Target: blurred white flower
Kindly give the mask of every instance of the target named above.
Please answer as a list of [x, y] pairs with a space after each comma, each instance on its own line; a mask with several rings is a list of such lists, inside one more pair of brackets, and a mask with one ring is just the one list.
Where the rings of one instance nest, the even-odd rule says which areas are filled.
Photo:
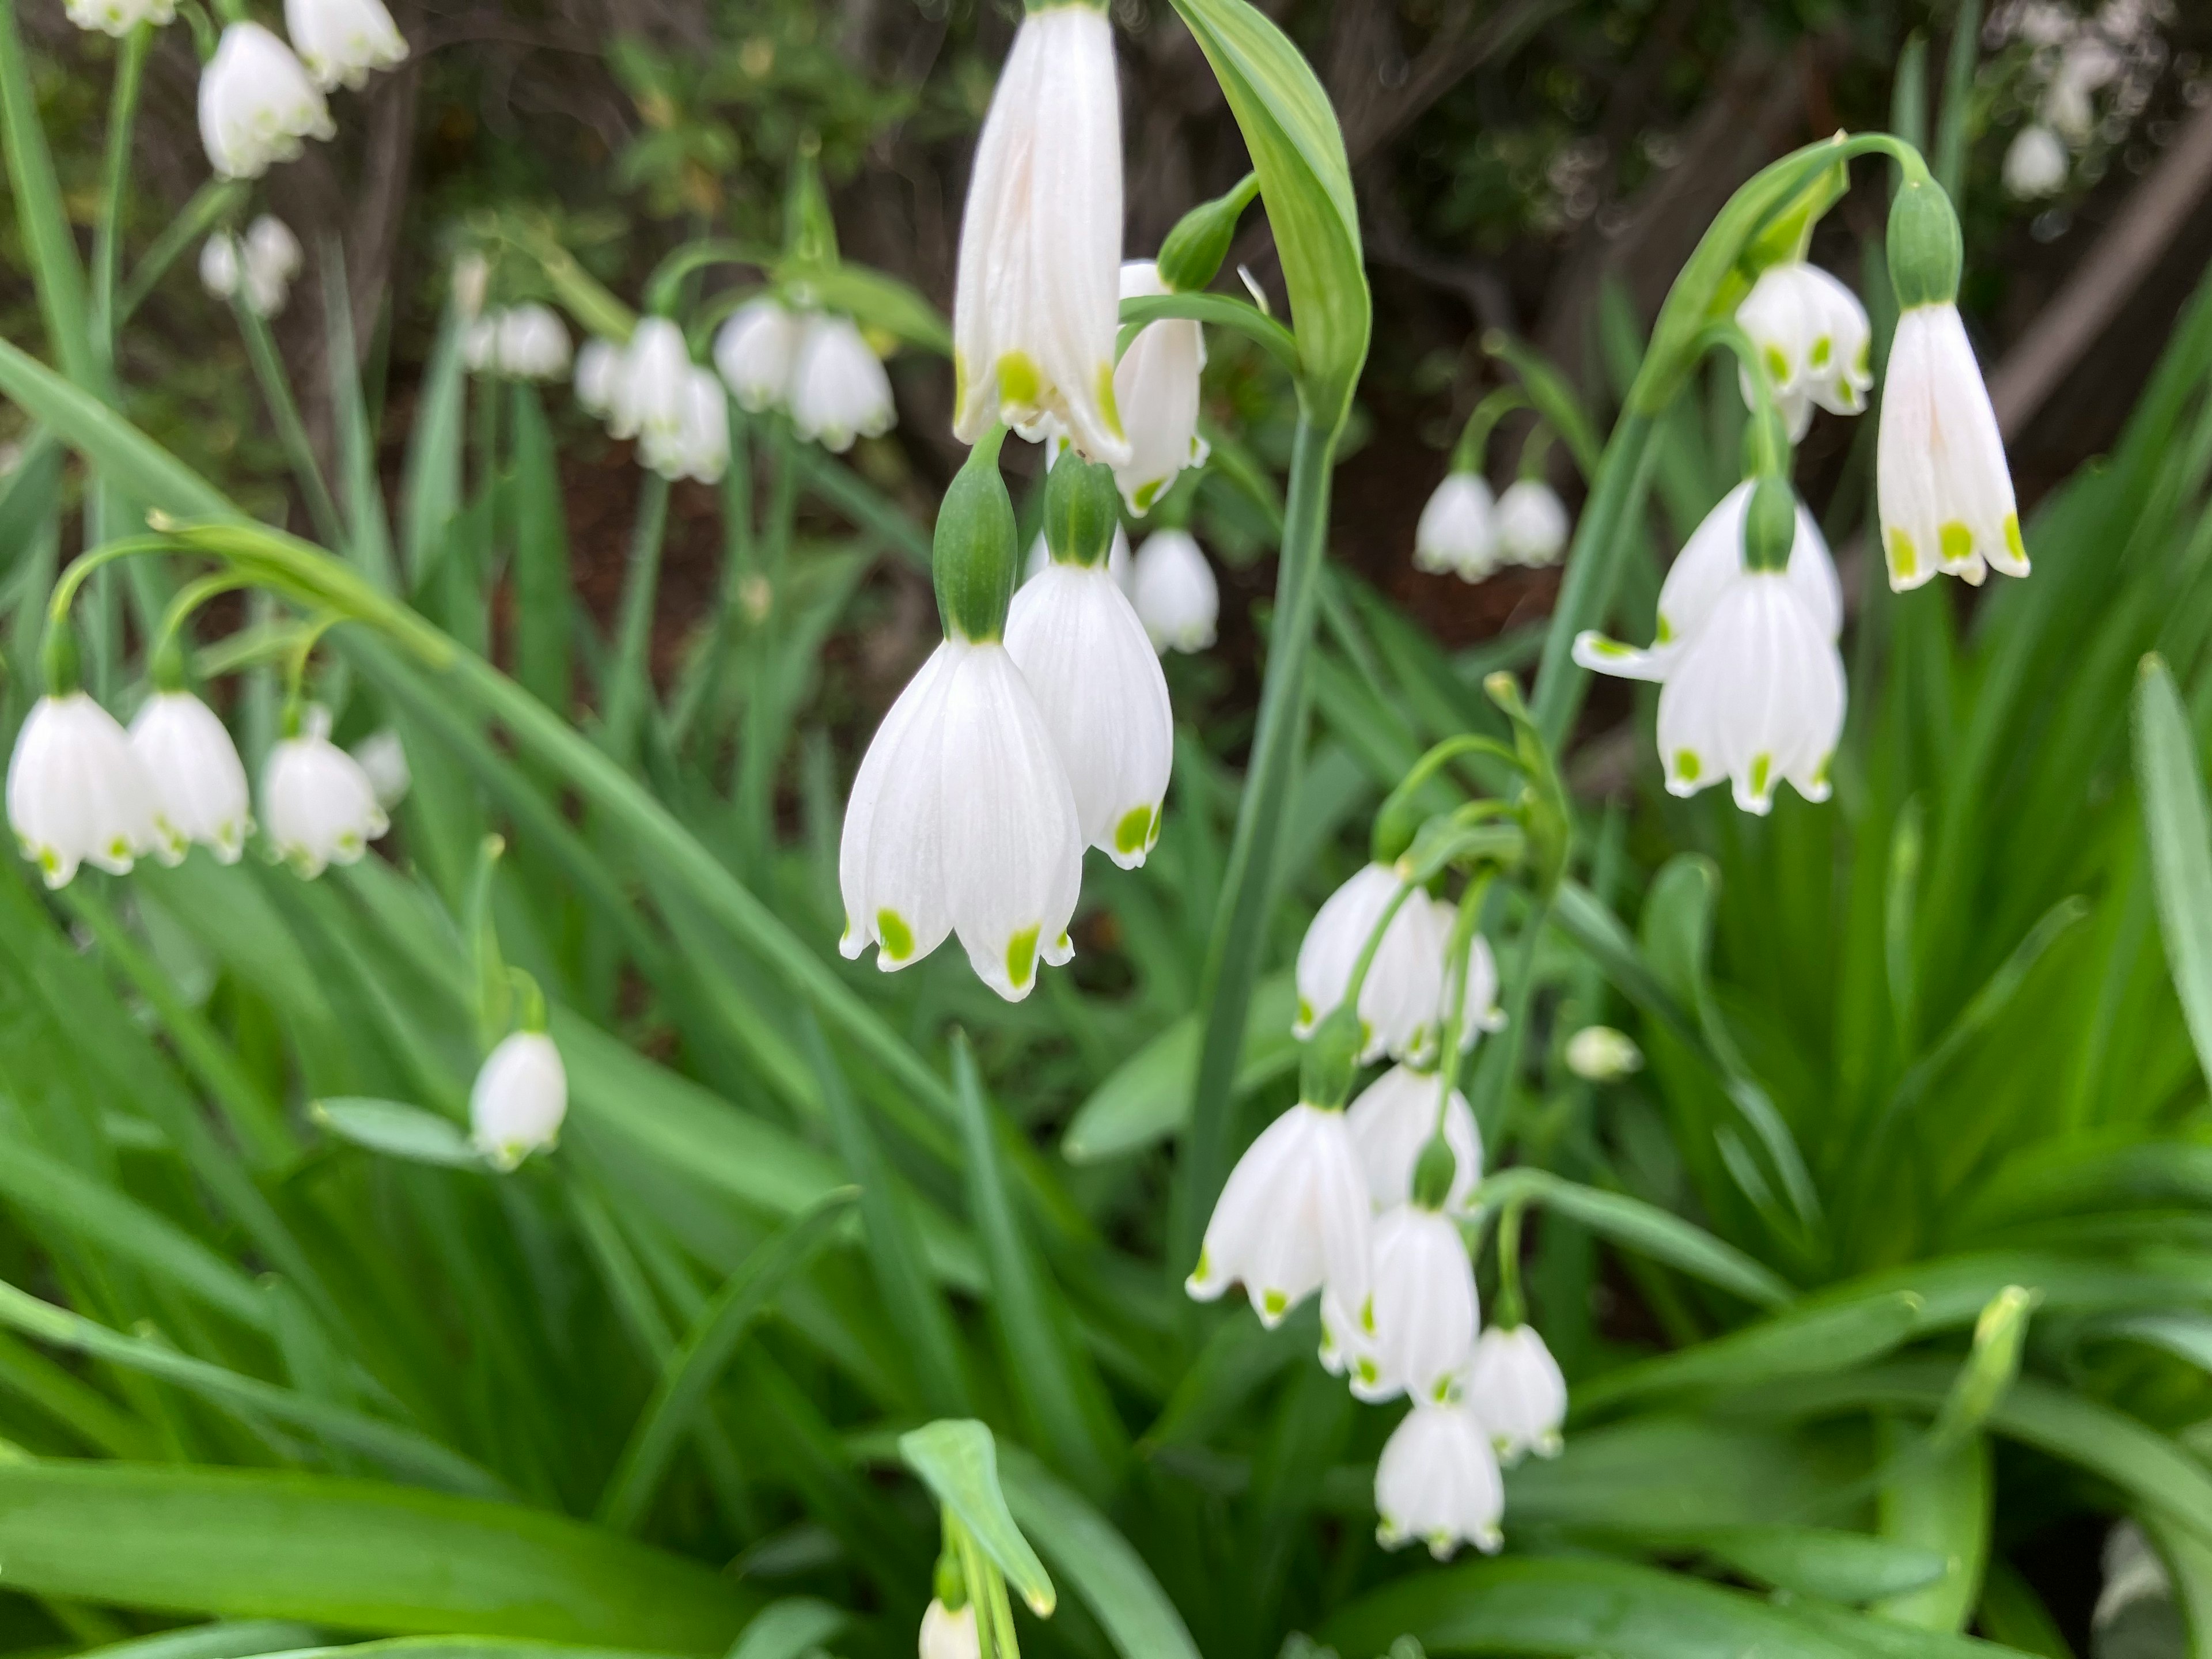
[[[1443, 993], [1443, 963], [1444, 940], [1438, 933], [1434, 910], [1418, 890], [1400, 905], [1382, 936], [1362, 986], [1357, 1008], [1363, 1034], [1362, 1060], [1370, 1062], [1387, 1053], [1395, 1059], [1419, 1060], [1431, 1056], [1438, 1041], [1437, 1021]], [[1370, 861], [1347, 880], [1324, 902], [1303, 939], [1295, 967], [1297, 1001], [1292, 1034], [1304, 1040], [1340, 1005], [1370, 934], [1402, 884], [1393, 868]]]
[[949, 1609], [940, 1601], [933, 1598], [921, 1620], [918, 1640], [919, 1659], [979, 1659], [981, 1650], [973, 1601], [963, 1603], [958, 1609]]
[[574, 367], [573, 383], [579, 404], [588, 413], [601, 418], [611, 415], [623, 362], [623, 346], [603, 337], [593, 337], [578, 351]]
[[2034, 200], [2051, 197], [2064, 188], [2070, 172], [2070, 156], [2065, 142], [2053, 128], [2037, 122], [2021, 127], [2006, 150], [2002, 170], [2002, 181], [2007, 192], [2021, 200]]
[[841, 317], [817, 315], [809, 319], [796, 352], [790, 380], [789, 411], [799, 434], [837, 453], [848, 450], [857, 436], [876, 437], [890, 430], [896, 421], [890, 384], [883, 365], [852, 321]]
[[[1415, 1164], [1437, 1127], [1440, 1074], [1401, 1063], [1390, 1068], [1352, 1100], [1346, 1115], [1374, 1207], [1383, 1211], [1406, 1203], [1411, 1196]], [[1455, 1156], [1455, 1173], [1443, 1207], [1449, 1213], [1467, 1213], [1483, 1170], [1483, 1150], [1480, 1132], [1464, 1093], [1454, 1087], [1443, 1115], [1444, 1139]]]
[[1387, 1549], [1420, 1540], [1438, 1560], [1449, 1559], [1462, 1543], [1470, 1543], [1487, 1554], [1502, 1547], [1503, 1486], [1496, 1457], [1485, 1426], [1466, 1405], [1420, 1402], [1407, 1413], [1387, 1441], [1376, 1468], [1375, 1497], [1380, 1521], [1376, 1538]]
[[175, 19], [174, 0], [66, 0], [65, 10], [70, 21], [82, 30], [102, 32], [118, 39], [130, 33], [143, 22], [161, 27]]
[[156, 692], [135, 717], [129, 732], [130, 742], [149, 781], [169, 851], [180, 857], [189, 843], [206, 846], [222, 864], [236, 863], [253, 828], [247, 779], [243, 763], [223, 723], [201, 699], [187, 691]]
[[261, 818], [276, 854], [304, 878], [313, 879], [330, 864], [350, 864], [361, 859], [368, 843], [386, 833], [389, 821], [377, 801], [372, 781], [359, 763], [329, 740], [327, 712], [310, 708], [299, 734], [282, 739], [271, 747], [261, 776]]
[[472, 321], [482, 313], [488, 297], [490, 276], [489, 262], [481, 252], [471, 250], [455, 259], [451, 276], [453, 303], [463, 319]]
[[[1113, 373], [1116, 402], [1129, 436], [1130, 460], [1115, 467], [1115, 479], [1130, 512], [1141, 517], [1183, 469], [1204, 464], [1209, 449], [1197, 433], [1200, 375], [1206, 360], [1201, 325], [1191, 320], [1169, 319], [1151, 323], [1137, 333]], [[1153, 260], [1124, 262], [1120, 270], [1120, 298], [1166, 295]]]
[[351, 753], [370, 781], [377, 804], [389, 811], [403, 801], [411, 786], [411, 770], [401, 737], [396, 730], [388, 726], [380, 728], [355, 745]]
[[1367, 1189], [1343, 1112], [1300, 1102], [1281, 1115], [1255, 1140], [1233, 1169], [1208, 1223], [1198, 1263], [1185, 1284], [1189, 1296], [1210, 1302], [1239, 1281], [1263, 1324], [1273, 1329], [1304, 1299], [1325, 1285], [1340, 1305], [1355, 1310], [1365, 1305], [1370, 1285], [1371, 1223]]
[[483, 1061], [471, 1088], [470, 1109], [472, 1143], [497, 1170], [512, 1170], [533, 1152], [556, 1144], [568, 1105], [568, 1085], [564, 1064], [554, 1041], [543, 1032], [517, 1031], [505, 1037]]
[[691, 366], [684, 376], [682, 421], [672, 433], [664, 434], [650, 428], [640, 434], [640, 455], [647, 466], [671, 480], [689, 477], [708, 484], [719, 482], [728, 463], [729, 442], [726, 391], [720, 377], [712, 371]]
[[1478, 1297], [1468, 1255], [1456, 1221], [1445, 1213], [1408, 1202], [1387, 1210], [1373, 1224], [1370, 1294], [1358, 1310], [1364, 1349], [1349, 1370], [1349, 1382], [1355, 1397], [1373, 1404], [1406, 1394], [1424, 1403], [1447, 1403], [1468, 1359], [1479, 1319]]
[[657, 317], [640, 318], [623, 354], [619, 371], [610, 378], [609, 430], [617, 438], [672, 443], [678, 440], [690, 411], [692, 363], [682, 329], [670, 319]]
[[1634, 1041], [1617, 1029], [1603, 1025], [1589, 1025], [1575, 1031], [1565, 1046], [1565, 1060], [1570, 1070], [1584, 1079], [1601, 1083], [1619, 1081], [1641, 1069], [1644, 1056]]
[[408, 57], [408, 46], [380, 0], [284, 0], [286, 27], [301, 59], [320, 88], [326, 92], [342, 84], [356, 89], [364, 85], [371, 70], [394, 67]]
[[1555, 491], [1540, 478], [1522, 478], [1509, 487], [1497, 501], [1496, 523], [1499, 556], [1504, 562], [1539, 568], [1556, 563], [1566, 547], [1570, 526], [1566, 509]]
[[240, 250], [236, 239], [227, 230], [216, 230], [208, 237], [202, 247], [198, 270], [204, 289], [213, 297], [228, 301], [236, 294], [241, 274]]
[[273, 215], [263, 213], [252, 221], [243, 242], [243, 274], [249, 301], [259, 314], [269, 318], [283, 311], [290, 285], [304, 266], [304, 254], [301, 244], [288, 225]]
[[1454, 573], [1470, 582], [1480, 581], [1497, 569], [1500, 550], [1496, 501], [1486, 480], [1478, 471], [1449, 471], [1425, 505], [1416, 529], [1413, 562], [1416, 568], [1432, 574]]
[[805, 320], [771, 296], [763, 295], [739, 307], [720, 327], [714, 345], [714, 361], [741, 409], [758, 414], [785, 402]]
[[198, 121], [204, 144], [215, 172], [228, 179], [258, 179], [273, 163], [297, 157], [305, 138], [330, 139], [336, 131], [322, 95], [289, 46], [269, 29], [248, 21], [227, 24], [216, 52], [202, 73], [198, 96]]
[[9, 763], [6, 789], [7, 815], [24, 857], [38, 866], [49, 889], [64, 886], [85, 861], [118, 875], [129, 871], [137, 859], [152, 854], [167, 857], [177, 849], [174, 838], [162, 823], [153, 785], [122, 726], [88, 694], [80, 690], [39, 698], [21, 726]]
[[[1756, 347], [1794, 444], [1805, 434], [1814, 404], [1839, 415], [1862, 413], [1872, 380], [1870, 324], [1858, 297], [1828, 271], [1804, 261], [1785, 261], [1766, 268], [1738, 307], [1735, 317]], [[1739, 377], [1747, 408], [1758, 406], [1747, 368], [1739, 368]]]
[[1484, 1330], [1475, 1342], [1467, 1380], [1466, 1400], [1487, 1430], [1500, 1459], [1510, 1467], [1532, 1450], [1543, 1458], [1557, 1455], [1562, 1444], [1560, 1431], [1567, 1407], [1567, 1389], [1559, 1367], [1535, 1328], [1524, 1323], [1506, 1328], [1494, 1325]]
[[1142, 624], [1108, 567], [1053, 562], [1015, 592], [1005, 630], [1006, 648], [1023, 673], [1070, 779], [1080, 836], [1125, 869], [1140, 866], [1157, 839], [1173, 757], [1173, 718], [1166, 682]]
[[1131, 462], [1131, 447], [1116, 407], [1115, 368], [1123, 213], [1119, 100], [1110, 25], [1103, 9], [1074, 0], [1027, 13], [1019, 27], [977, 143], [960, 236], [954, 307], [956, 434], [972, 445], [996, 418], [1035, 436], [1046, 416], [1059, 418], [1086, 459], [1121, 467]]
[[492, 367], [496, 373], [514, 378], [541, 381], [560, 379], [569, 372], [571, 347], [567, 328], [557, 313], [542, 302], [526, 301], [496, 314], [496, 331]]
[[1083, 845], [1071, 785], [1028, 684], [1003, 644], [948, 636], [902, 691], [870, 743], [848, 800], [840, 852], [840, 878], [847, 919], [840, 948], [850, 958], [875, 944], [878, 968], [893, 970], [927, 956], [951, 933], [957, 933], [978, 976], [1010, 1001], [1027, 996], [1039, 961], [1059, 965], [1073, 954], [1066, 932], [1079, 892]]
[[1132, 583], [1132, 599], [1156, 650], [1201, 651], [1214, 643], [1220, 599], [1215, 577], [1196, 540], [1183, 530], [1160, 530], [1149, 536], [1135, 554]]
[[1901, 592], [1921, 585], [1942, 570], [1978, 586], [1990, 567], [2007, 575], [2026, 576], [2029, 568], [2002, 441], [1987, 390], [1955, 305], [1938, 302], [1911, 307], [1900, 316], [1888, 360], [1875, 463], [1878, 508], [1892, 588]]
[[[1485, 938], [1477, 932], [1470, 943], [1459, 1026], [1459, 1043], [1462, 1053], [1470, 1052], [1486, 1035], [1504, 1028], [1507, 1018], [1498, 1005], [1499, 978], [1493, 955]], [[1437, 936], [1447, 950], [1455, 921], [1455, 906], [1441, 900], [1429, 898]], [[1450, 964], [1447, 958], [1439, 981], [1447, 999], [1449, 992]], [[1449, 1008], [1440, 1002], [1439, 1032]]]

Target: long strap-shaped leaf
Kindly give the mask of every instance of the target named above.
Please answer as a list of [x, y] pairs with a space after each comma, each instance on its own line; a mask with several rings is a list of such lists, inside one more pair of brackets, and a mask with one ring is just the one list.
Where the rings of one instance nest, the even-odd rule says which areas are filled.
[[2194, 737], [2171, 673], [2160, 658], [2144, 658], [2135, 697], [2135, 763], [2151, 854], [2159, 921], [2172, 975], [2201, 1066], [2212, 1079], [2212, 826]]

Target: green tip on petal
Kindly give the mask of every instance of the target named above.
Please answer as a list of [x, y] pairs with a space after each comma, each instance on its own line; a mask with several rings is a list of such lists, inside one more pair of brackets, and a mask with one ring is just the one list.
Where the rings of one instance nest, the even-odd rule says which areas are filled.
[[1012, 936], [1006, 948], [1006, 961], [1010, 981], [1016, 989], [1027, 988], [1033, 975], [1036, 966], [1040, 926], [1033, 925]]

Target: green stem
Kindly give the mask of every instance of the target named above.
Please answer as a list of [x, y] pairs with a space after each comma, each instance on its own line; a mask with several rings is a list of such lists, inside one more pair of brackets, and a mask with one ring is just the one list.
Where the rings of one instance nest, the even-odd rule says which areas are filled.
[[1268, 658], [1251, 755], [1200, 986], [1207, 1013], [1183, 1166], [1175, 1196], [1167, 1261], [1177, 1282], [1195, 1256], [1208, 1215], [1226, 1175], [1234, 1120], [1234, 1080], [1274, 891], [1275, 866], [1288, 825], [1288, 807], [1305, 725], [1307, 661], [1318, 606], [1335, 434], [1301, 414], [1294, 435]]
[[1495, 389], [1479, 402], [1464, 425], [1451, 455], [1450, 471], [1480, 473], [1485, 471], [1487, 441], [1498, 422], [1510, 412], [1529, 406], [1528, 398], [1518, 387], [1508, 386]]
[[673, 316], [686, 277], [711, 264], [727, 264], [744, 265], [767, 272], [781, 257], [775, 250], [733, 240], [713, 239], [685, 244], [671, 252], [649, 277], [645, 291], [645, 308], [648, 315]]
[[99, 375], [88, 328], [83, 276], [39, 112], [11, 0], [0, 0], [0, 129], [17, 228], [29, 256], [37, 297], [52, 351], [67, 378], [81, 387], [96, 392]]
[[114, 309], [114, 326], [118, 328], [131, 317], [179, 256], [247, 199], [252, 187], [243, 180], [210, 179], [197, 191], [182, 212], [162, 229], [124, 283]]
[[1460, 1043], [1463, 1032], [1467, 983], [1480, 913], [1492, 878], [1489, 871], [1481, 871], [1469, 882], [1455, 911], [1454, 927], [1446, 948], [1446, 978], [1438, 1068], [1441, 1076], [1434, 1133], [1443, 1133], [1446, 1109], [1460, 1073]]
[[1601, 626], [1608, 611], [1656, 458], [1653, 416], [1632, 410], [1623, 413], [1601, 456], [1595, 483], [1577, 527], [1537, 673], [1533, 702], [1533, 717], [1546, 743], [1557, 750], [1571, 728], [1587, 684], [1587, 673], [1571, 660], [1572, 641], [1580, 631]]
[[157, 555], [173, 550], [169, 543], [157, 537], [138, 537], [108, 543], [91, 549], [70, 563], [56, 583], [49, 600], [48, 611], [50, 623], [65, 620], [74, 598], [85, 581], [101, 568], [120, 558], [141, 555]]
[[1499, 1290], [1492, 1322], [1502, 1329], [1511, 1329], [1524, 1322], [1526, 1309], [1521, 1285], [1520, 1265], [1520, 1237], [1524, 1200], [1516, 1199], [1506, 1204], [1499, 1218], [1498, 1234]]
[[114, 300], [119, 252], [119, 229], [128, 189], [135, 118], [152, 31], [150, 24], [140, 23], [126, 38], [117, 62], [106, 138], [100, 215], [95, 232], [92, 271], [91, 320], [95, 353], [103, 365], [112, 365], [115, 325]]
[[307, 506], [319, 538], [331, 550], [343, 550], [348, 545], [343, 521], [318, 463], [267, 323], [247, 304], [242, 286], [232, 303], [269, 411]]
[[640, 720], [650, 684], [649, 648], [670, 489], [667, 479], [649, 471], [641, 488], [627, 577], [617, 623], [617, 648], [605, 702], [605, 744], [617, 761], [627, 763], [635, 750], [635, 729]]

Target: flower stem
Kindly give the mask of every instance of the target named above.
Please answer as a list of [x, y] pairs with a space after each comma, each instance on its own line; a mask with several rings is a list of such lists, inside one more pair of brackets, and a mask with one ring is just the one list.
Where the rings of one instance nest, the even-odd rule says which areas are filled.
[[1601, 454], [1593, 489], [1577, 528], [1540, 663], [1534, 688], [1533, 715], [1545, 742], [1555, 750], [1560, 747], [1578, 711], [1589, 676], [1571, 660], [1572, 642], [1578, 632], [1601, 626], [1608, 610], [1656, 461], [1655, 425], [1652, 416], [1632, 410], [1622, 414]]
[[119, 249], [119, 229], [127, 194], [135, 118], [152, 31], [151, 25], [141, 22], [126, 38], [117, 62], [107, 133], [100, 216], [95, 231], [92, 273], [91, 315], [94, 354], [103, 367], [112, 366], [116, 319], [114, 303]]
[[331, 550], [343, 550], [349, 545], [343, 524], [316, 458], [267, 323], [246, 302], [242, 289], [232, 304], [271, 417], [305, 499], [318, 536]]
[[641, 486], [629, 562], [617, 623], [617, 648], [604, 698], [605, 745], [617, 760], [627, 765], [635, 750], [635, 730], [649, 691], [649, 649], [670, 489], [667, 479], [648, 471]]
[[1175, 1199], [1167, 1261], [1177, 1282], [1195, 1256], [1206, 1218], [1226, 1174], [1234, 1118], [1234, 1085], [1245, 1024], [1274, 892], [1275, 866], [1288, 826], [1288, 808], [1307, 717], [1306, 669], [1319, 599], [1335, 434], [1301, 414], [1294, 436], [1269, 653], [1258, 719], [1223, 887], [1200, 982], [1207, 1014], [1180, 1180]]

